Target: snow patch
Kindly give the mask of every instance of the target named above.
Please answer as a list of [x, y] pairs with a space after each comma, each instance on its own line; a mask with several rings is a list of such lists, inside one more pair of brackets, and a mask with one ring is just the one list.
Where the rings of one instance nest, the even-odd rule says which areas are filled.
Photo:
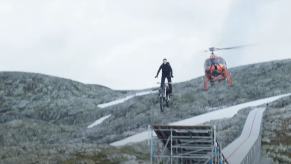
[[125, 101], [130, 99], [136, 96], [140, 96], [149, 94], [153, 93], [157, 93], [159, 91], [146, 91], [144, 92], [137, 93], [134, 95], [128, 96], [122, 99], [116, 100], [108, 103], [100, 104], [98, 106], [99, 108], [103, 108], [119, 104], [125, 102]]
[[[192, 126], [201, 124], [208, 121], [213, 120], [219, 119], [230, 118], [232, 117], [241, 109], [252, 106], [256, 106], [271, 102], [283, 97], [291, 95], [291, 93], [287, 94], [285, 94], [271, 97], [258, 100], [245, 103], [229, 107], [211, 112], [203, 114], [193, 117], [183, 120], [176, 122], [168, 124], [171, 125], [182, 125], [186, 126], [188, 125]], [[115, 146], [121, 146], [130, 143], [134, 143], [143, 141], [148, 139], [149, 133], [148, 131], [143, 131], [145, 132], [142, 132], [126, 138], [122, 140], [111, 143], [110, 145]], [[153, 136], [156, 136], [155, 132], [154, 134], [153, 132]]]
[[153, 93], [157, 93], [159, 91], [148, 91], [144, 92], [136, 93], [135, 96], [140, 96], [149, 94]]
[[102, 123], [103, 121], [111, 116], [111, 114], [106, 116], [105, 116], [97, 120], [92, 124], [87, 127], [87, 128], [91, 128], [97, 125]]
[[286, 94], [282, 95], [266, 98], [258, 100], [245, 103], [233, 106], [207, 113], [203, 114], [187, 119], [183, 120], [174, 123], [168, 124], [171, 125], [198, 125], [211, 120], [222, 119], [226, 118], [230, 118], [232, 117], [241, 109], [252, 106], [256, 106], [271, 102], [283, 97], [291, 95], [291, 94]]

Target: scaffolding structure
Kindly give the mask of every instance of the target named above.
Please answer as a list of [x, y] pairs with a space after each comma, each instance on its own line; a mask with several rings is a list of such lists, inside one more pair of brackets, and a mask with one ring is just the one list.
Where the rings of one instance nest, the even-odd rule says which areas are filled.
[[[221, 146], [216, 141], [216, 130], [215, 126], [186, 126], [164, 125], [150, 125], [151, 141], [151, 164], [229, 164], [226, 159], [223, 155], [221, 151]], [[161, 143], [162, 147], [154, 145]], [[154, 138], [154, 131], [157, 136]]]

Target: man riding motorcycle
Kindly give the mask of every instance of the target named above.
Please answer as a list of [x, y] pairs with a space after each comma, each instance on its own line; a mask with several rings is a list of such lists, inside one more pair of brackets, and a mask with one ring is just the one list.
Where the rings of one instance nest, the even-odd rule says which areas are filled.
[[[173, 71], [169, 62], [167, 62], [167, 59], [163, 59], [163, 64], [160, 66], [156, 76], [154, 77], [157, 78], [160, 71], [162, 69], [161, 87], [162, 87], [165, 81], [165, 77], [166, 79], [167, 77], [168, 83], [171, 82], [171, 77], [174, 78], [173, 75]], [[166, 94], [170, 96], [170, 95], [172, 92], [172, 84], [169, 84], [169, 91], [168, 89]]]

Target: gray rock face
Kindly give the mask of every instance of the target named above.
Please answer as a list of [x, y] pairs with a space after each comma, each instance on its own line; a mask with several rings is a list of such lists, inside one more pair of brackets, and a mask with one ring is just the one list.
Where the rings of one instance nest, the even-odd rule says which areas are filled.
[[288, 157], [284, 155], [278, 155], [277, 158], [280, 163], [290, 163], [291, 162], [291, 158]]
[[282, 98], [269, 104], [269, 108], [266, 110], [265, 119], [264, 117], [263, 136], [264, 140], [262, 140], [262, 150], [267, 153], [266, 154], [268, 158], [272, 158], [273, 162], [276, 163], [291, 163], [291, 146], [290, 137], [291, 129], [289, 128], [291, 123], [291, 96], [287, 96], [289, 97]]
[[264, 153], [266, 152], [261, 152], [261, 158], [258, 164], [273, 164], [272, 160]]
[[110, 164], [125, 163], [130, 164], [141, 163], [136, 159], [143, 159], [149, 156], [149, 152], [144, 152], [146, 146], [140, 145], [136, 145], [144, 151], [136, 151], [134, 148], [127, 146], [120, 148], [115, 148], [108, 146], [100, 146], [89, 144], [73, 143], [75, 144], [53, 144], [33, 145], [20, 146], [2, 147], [0, 154], [0, 164], [15, 163], [19, 164], [36, 163], [42, 163], [65, 164], [77, 163], [94, 164]]
[[121, 162], [121, 164], [138, 164], [140, 163], [134, 160], [129, 160], [131, 161]]
[[24, 109], [29, 102], [30, 101], [22, 100], [21, 100], [18, 106], [19, 109]]
[[[62, 120], [82, 112], [86, 118], [64, 121], [63, 124], [72, 125], [77, 125], [95, 120], [102, 116], [105, 113], [97, 113], [98, 109], [97, 104], [109, 102], [126, 96], [135, 93], [132, 91], [114, 91], [106, 87], [95, 85], [87, 85], [69, 80], [55, 77], [32, 73], [10, 72], [0, 72], [0, 113], [4, 113], [0, 117], [0, 122], [4, 123], [16, 119], [35, 119], [49, 122], [53, 122]], [[86, 119], [86, 121], [81, 120]]]
[[[215, 86], [209, 87], [208, 91], [204, 91], [203, 82], [200, 77], [186, 82], [174, 84], [172, 100], [169, 107], [161, 115], [159, 107], [159, 100], [156, 94], [135, 97], [121, 104], [105, 108], [97, 108], [98, 104], [109, 102], [135, 93], [140, 91], [115, 91], [105, 87], [96, 85], [87, 85], [66, 79], [32, 73], [10, 72], [0, 72], [0, 164], [5, 163], [98, 163], [102, 162], [109, 163], [133, 162], [147, 163], [149, 158], [148, 146], [143, 142], [120, 148], [113, 148], [104, 145], [146, 130], [148, 124], [165, 124], [194, 116], [225, 107], [272, 96], [291, 92], [289, 71], [291, 70], [291, 60], [282, 60], [233, 68], [229, 70], [233, 75], [233, 88], [226, 82], [221, 82], [219, 87]], [[264, 140], [267, 146], [280, 136], [280, 143], [284, 141], [284, 136], [290, 136], [289, 125], [286, 121], [289, 117], [289, 113], [284, 111], [289, 104], [289, 100], [281, 100], [269, 105], [279, 110], [270, 111], [270, 121], [264, 122]], [[232, 124], [227, 120], [218, 120], [209, 122], [208, 124], [216, 124], [218, 128], [219, 140], [225, 146], [239, 136], [250, 108], [246, 108], [238, 113], [232, 120]], [[266, 155], [275, 154], [275, 161], [286, 161], [286, 152], [290, 152], [291, 148], [283, 146], [275, 145], [266, 148]], [[112, 115], [99, 125], [89, 129], [86, 128], [96, 120], [110, 114]]]

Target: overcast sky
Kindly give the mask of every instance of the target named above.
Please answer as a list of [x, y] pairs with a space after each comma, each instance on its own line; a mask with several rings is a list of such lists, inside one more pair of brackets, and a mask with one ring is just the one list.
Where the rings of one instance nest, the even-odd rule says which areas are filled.
[[291, 33], [290, 12], [291, 0], [266, 0], [262, 1], [204, 0], [157, 0], [153, 1], [143, 0], [125, 0], [73, 1], [69, 0], [41, 1], [37, 0], [31, 1], [10, 1], [0, 1], [0, 71], [14, 71], [33, 72], [67, 78], [84, 83], [104, 85], [113, 89], [143, 89], [157, 86], [156, 82], [160, 80], [154, 78], [163, 58], [167, 58], [173, 67], [174, 77], [173, 82], [186, 81], [203, 75], [203, 64], [209, 54], [201, 51], [212, 46], [218, 46], [223, 47], [260, 42], [264, 41], [264, 44], [250, 48], [217, 52], [217, 55], [224, 57], [230, 67], [279, 59], [291, 58], [289, 47], [291, 46]]

